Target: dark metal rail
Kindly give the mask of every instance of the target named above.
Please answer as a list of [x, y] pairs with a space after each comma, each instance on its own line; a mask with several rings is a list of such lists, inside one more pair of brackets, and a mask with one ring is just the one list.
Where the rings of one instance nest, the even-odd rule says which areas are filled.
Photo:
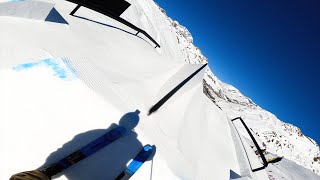
[[208, 65], [206, 64], [205, 64], [202, 66], [188, 77], [179, 84], [167, 94], [159, 101], [154, 105], [151, 108], [148, 113], [148, 115], [149, 115], [156, 111], [168, 100], [182, 87], [197, 74], [205, 67]]
[[243, 125], [248, 133], [253, 142], [256, 147], [259, 154], [263, 162], [263, 167], [258, 168], [254, 169], [252, 169], [253, 172], [261, 170], [268, 166], [268, 163], [260, 147], [254, 137], [245, 123], [241, 117], [236, 117], [238, 118], [235, 118], [231, 120], [232, 122], [236, 120], [240, 120]]
[[138, 35], [138, 33], [142, 33], [144, 35], [156, 45], [155, 49], [156, 48], [159, 47], [160, 49], [160, 46], [148, 33], [141, 29], [137, 27], [131, 23], [124, 19], [120, 17], [116, 14], [111, 11], [106, 9], [107, 8], [102, 8], [97, 5], [94, 5], [92, 2], [84, 0], [66, 0], [72, 2], [79, 5], [69, 14], [73, 16], [76, 11], [82, 6], [86, 7], [90, 9], [105, 15], [124, 24], [133, 29], [137, 31], [139, 31], [135, 34]]

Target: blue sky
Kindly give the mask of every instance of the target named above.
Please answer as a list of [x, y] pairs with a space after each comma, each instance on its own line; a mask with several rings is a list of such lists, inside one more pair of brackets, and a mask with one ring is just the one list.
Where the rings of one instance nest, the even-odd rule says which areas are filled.
[[303, 133], [320, 143], [320, 111], [319, 107], [320, 95], [320, 1], [316, 0], [301, 1], [297, 0], [288, 1], [280, 0], [259, 1], [255, 0], [248, 1], [210, 0], [194, 1], [188, 0], [183, 1], [163, 0], [155, 0], [159, 5], [165, 9], [168, 15], [189, 29], [193, 36], [195, 45], [199, 47], [209, 60], [209, 65], [215, 74], [223, 81], [233, 85], [259, 105], [273, 113], [281, 120], [298, 126]]

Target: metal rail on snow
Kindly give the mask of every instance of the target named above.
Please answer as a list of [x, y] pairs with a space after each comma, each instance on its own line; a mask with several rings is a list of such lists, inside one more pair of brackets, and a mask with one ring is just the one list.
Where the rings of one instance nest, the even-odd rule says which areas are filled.
[[159, 47], [160, 49], [160, 46], [148, 33], [122, 18], [120, 16], [130, 5], [131, 4], [123, 0], [111, 0], [107, 1], [99, 0], [66, 0], [77, 4], [78, 4], [73, 11], [69, 14], [73, 16], [78, 9], [82, 6], [86, 7], [90, 9], [105, 15], [128, 26], [129, 27], [137, 31], [138, 32], [134, 35], [138, 35], [140, 33], [141, 33], [146, 36], [149, 40], [153, 42], [156, 46], [155, 48]]
[[261, 170], [267, 167], [268, 165], [268, 163], [261, 149], [256, 140], [245, 123], [241, 117], [236, 117], [238, 118], [235, 118], [231, 120], [232, 122], [236, 120], [240, 120], [242, 124], [245, 128], [253, 142], [256, 147], [259, 154], [263, 162], [263, 167], [258, 168], [254, 169], [252, 169], [253, 172]]
[[154, 105], [151, 108], [148, 113], [148, 115], [149, 115], [156, 111], [168, 100], [180, 89], [189, 81], [205, 67], [208, 65], [206, 64], [203, 65], [197, 70], [189, 76], [184, 80], [168, 93], [160, 100]]

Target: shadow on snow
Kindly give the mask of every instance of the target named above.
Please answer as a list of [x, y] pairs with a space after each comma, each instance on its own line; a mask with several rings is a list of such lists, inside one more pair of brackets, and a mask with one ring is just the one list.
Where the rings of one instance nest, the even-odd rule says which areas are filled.
[[[116, 127], [120, 126], [125, 127], [127, 131], [125, 135], [109, 145], [103, 148], [94, 154], [86, 158], [55, 176], [53, 178], [59, 177], [64, 174], [69, 180], [84, 180], [93, 179], [97, 180], [101, 179], [108, 180], [113, 180], [126, 168], [126, 164], [132, 159], [136, 156], [143, 147], [142, 143], [137, 139], [137, 134], [133, 129], [139, 124], [139, 115], [140, 111], [136, 110], [135, 112], [130, 112], [123, 115], [119, 121], [119, 125], [113, 123], [106, 129], [101, 129], [91, 130], [77, 135], [70, 141], [66, 143], [60, 148], [56, 151], [52, 153], [47, 157], [46, 161], [39, 169], [55, 163], [61, 159], [72, 153], [77, 150]], [[155, 151], [152, 156], [147, 160], [151, 160], [153, 158]]]
[[138, 37], [138, 33], [135, 34], [133, 33], [118, 27], [104, 23], [90, 19], [80, 16], [76, 15], [71, 15], [77, 18], [92, 22], [97, 24], [111, 28], [116, 29], [131, 35], [139, 38], [146, 42], [152, 46], [152, 44], [143, 38], [139, 36]]

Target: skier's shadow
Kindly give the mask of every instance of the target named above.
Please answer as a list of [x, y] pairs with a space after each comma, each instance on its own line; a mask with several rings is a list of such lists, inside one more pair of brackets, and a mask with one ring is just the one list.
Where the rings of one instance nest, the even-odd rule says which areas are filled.
[[100, 136], [116, 127], [121, 126], [126, 128], [127, 132], [124, 136], [102, 149], [83, 160], [74, 165], [70, 167], [66, 170], [53, 177], [54, 178], [64, 175], [70, 180], [87, 180], [91, 179], [98, 180], [113, 180], [126, 168], [126, 164], [133, 158], [134, 158], [143, 147], [141, 143], [137, 138], [137, 134], [134, 131], [134, 127], [136, 127], [139, 122], [139, 115], [140, 111], [136, 110], [135, 112], [130, 112], [123, 115], [119, 121], [119, 125], [115, 124], [111, 124], [109, 128], [105, 129], [98, 129], [85, 132], [77, 135], [70, 141], [66, 143], [60, 148], [56, 151], [50, 154], [43, 165], [39, 169], [55, 163], [68, 155], [84, 146]]

